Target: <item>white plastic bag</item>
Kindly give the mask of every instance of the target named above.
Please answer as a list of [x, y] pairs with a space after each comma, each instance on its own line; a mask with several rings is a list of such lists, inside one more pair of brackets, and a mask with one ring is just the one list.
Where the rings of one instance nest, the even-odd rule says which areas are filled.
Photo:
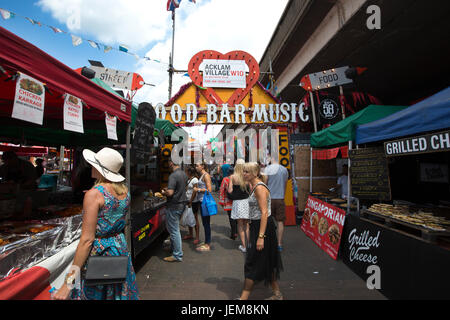
[[184, 226], [193, 227], [196, 225], [196, 221], [191, 207], [186, 206], [186, 207], [185, 211], [184, 211], [180, 221], [180, 225]]

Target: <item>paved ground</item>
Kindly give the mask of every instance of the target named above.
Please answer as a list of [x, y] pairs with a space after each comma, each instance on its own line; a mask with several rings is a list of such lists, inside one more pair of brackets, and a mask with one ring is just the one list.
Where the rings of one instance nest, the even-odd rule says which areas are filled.
[[[230, 231], [228, 217], [220, 207], [218, 216], [212, 217], [212, 251], [202, 253], [196, 252], [192, 241], [183, 241], [184, 258], [182, 263], [167, 263], [162, 259], [171, 254], [163, 250], [164, 235], [138, 257], [135, 265], [139, 291], [143, 300], [232, 300], [239, 296], [243, 285], [243, 276], [244, 254], [237, 249], [240, 242], [229, 238]], [[327, 300], [331, 299], [342, 300], [356, 299], [373, 300], [386, 299], [377, 291], [368, 290], [364, 281], [355, 274], [340, 260], [334, 261], [304, 234], [298, 226], [285, 227], [284, 245], [285, 249], [282, 254], [284, 268], [279, 283], [286, 300]], [[271, 295], [271, 290], [262, 284], [257, 284], [250, 298], [257, 300], [266, 298]], [[186, 234], [188, 230], [182, 229], [182, 235]], [[201, 230], [201, 239], [204, 239]]]

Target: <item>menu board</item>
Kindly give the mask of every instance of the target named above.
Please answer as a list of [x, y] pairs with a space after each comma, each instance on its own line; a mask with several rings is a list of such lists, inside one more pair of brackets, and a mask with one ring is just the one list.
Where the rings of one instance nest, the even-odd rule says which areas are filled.
[[151, 104], [144, 102], [139, 105], [135, 129], [131, 151], [131, 159], [133, 164], [144, 164], [148, 163], [151, 154], [151, 150], [150, 148], [153, 142], [153, 135], [155, 122], [156, 118], [156, 114]]
[[351, 185], [352, 195], [358, 198], [363, 199], [386, 201], [391, 200], [391, 192], [389, 178], [389, 174], [387, 162], [383, 147], [378, 148], [367, 148], [352, 150], [349, 151], [349, 155], [351, 163], [350, 171], [351, 179]]
[[304, 212], [301, 228], [304, 233], [309, 237], [323, 250], [334, 259], [336, 260], [338, 255], [345, 218], [346, 212], [342, 209], [336, 207], [328, 203], [313, 197], [309, 196]]

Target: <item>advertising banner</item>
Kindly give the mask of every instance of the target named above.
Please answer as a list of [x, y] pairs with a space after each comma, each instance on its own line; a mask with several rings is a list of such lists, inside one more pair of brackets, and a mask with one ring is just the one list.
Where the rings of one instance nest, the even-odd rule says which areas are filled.
[[114, 140], [118, 140], [117, 133], [117, 118], [114, 116], [112, 117], [105, 113], [105, 119], [107, 131], [107, 135], [108, 139]]
[[83, 108], [82, 104], [81, 99], [71, 95], [66, 94], [64, 105], [64, 130], [75, 131], [73, 132], [84, 133], [83, 120]]
[[305, 234], [309, 237], [323, 250], [334, 259], [336, 260], [338, 255], [345, 218], [346, 212], [342, 209], [335, 207], [332, 205], [313, 197], [309, 196], [307, 202], [304, 212], [301, 228]]
[[45, 90], [42, 82], [23, 74], [21, 72], [19, 78], [17, 79], [15, 99], [13, 107], [12, 118], [14, 118], [30, 122], [41, 125], [43, 124], [44, 109], [45, 101]]
[[200, 67], [203, 72], [203, 86], [207, 88], [209, 87], [214, 88], [246, 88], [246, 72], [248, 68], [244, 60], [219, 60], [205, 59]]

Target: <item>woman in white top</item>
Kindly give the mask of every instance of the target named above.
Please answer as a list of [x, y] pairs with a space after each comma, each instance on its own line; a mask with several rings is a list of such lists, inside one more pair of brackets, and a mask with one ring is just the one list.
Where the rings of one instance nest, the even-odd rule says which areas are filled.
[[242, 244], [238, 247], [242, 252], [246, 252], [247, 243], [248, 243], [249, 228], [248, 221], [249, 217], [248, 194], [248, 187], [243, 175], [243, 170], [245, 162], [243, 159], [238, 159], [234, 168], [234, 172], [229, 178], [231, 183], [228, 184], [228, 196], [233, 202], [232, 204], [231, 219], [237, 220], [238, 224], [238, 233], [240, 237]]
[[198, 214], [200, 206], [200, 202], [197, 198], [197, 192], [193, 190], [198, 186], [198, 175], [196, 169], [192, 166], [188, 166], [186, 169], [186, 173], [188, 177], [188, 183], [186, 189], [186, 194], [188, 202], [188, 207], [191, 207], [194, 214], [196, 223], [195, 227], [189, 227], [189, 234], [182, 238], [184, 240], [194, 239], [193, 232], [195, 228], [195, 237], [194, 244], [199, 244], [199, 225]]
[[274, 221], [271, 216], [270, 208], [271, 208], [270, 192], [267, 186], [263, 183], [259, 165], [256, 163], [246, 163], [244, 166], [244, 175], [245, 179], [249, 184], [252, 191], [248, 199], [250, 211], [250, 233], [244, 269], [245, 279], [244, 287], [240, 299], [247, 300], [253, 288], [254, 283], [260, 281], [264, 281], [265, 285], [271, 284], [273, 292], [273, 296], [268, 300], [282, 300], [283, 298], [277, 281], [283, 268], [280, 253], [277, 249], [277, 243], [276, 226]]

